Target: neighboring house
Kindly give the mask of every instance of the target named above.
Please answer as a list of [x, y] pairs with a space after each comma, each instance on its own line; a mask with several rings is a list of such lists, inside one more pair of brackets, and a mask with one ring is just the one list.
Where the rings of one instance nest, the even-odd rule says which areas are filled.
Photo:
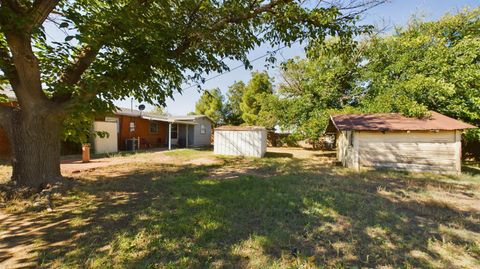
[[[102, 117], [96, 117], [94, 125], [94, 131], [105, 131], [109, 133], [109, 138], [96, 138], [93, 144], [94, 149], [96, 153], [107, 152], [113, 152], [118, 150], [141, 149], [164, 147], [194, 147], [209, 146], [213, 123], [208, 117], [203, 115], [175, 116], [162, 116], [142, 111], [123, 108], [119, 108], [116, 112], [108, 116]], [[116, 142], [117, 148], [114, 147], [112, 140]]]
[[332, 116], [326, 133], [335, 133], [337, 142], [337, 158], [345, 166], [357, 169], [362, 167], [385, 168], [413, 171], [421, 171], [455, 173], [461, 173], [461, 136], [462, 130], [476, 127], [448, 117], [436, 112], [431, 112], [431, 117], [426, 119], [410, 118], [395, 113], [383, 114], [349, 114]]

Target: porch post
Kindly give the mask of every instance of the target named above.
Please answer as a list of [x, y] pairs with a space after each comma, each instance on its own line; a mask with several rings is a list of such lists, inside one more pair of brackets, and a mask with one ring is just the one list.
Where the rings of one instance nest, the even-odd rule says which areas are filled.
[[168, 150], [171, 150], [171, 137], [172, 123], [169, 123], [168, 139]]
[[188, 133], [189, 129], [189, 125], [185, 125], [186, 127], [186, 148], [188, 148], [188, 140], [189, 138]]

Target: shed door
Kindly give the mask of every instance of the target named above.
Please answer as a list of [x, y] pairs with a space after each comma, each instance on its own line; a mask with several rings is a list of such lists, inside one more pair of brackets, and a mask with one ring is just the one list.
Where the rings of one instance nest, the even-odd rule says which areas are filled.
[[412, 171], [456, 171], [456, 162], [455, 131], [444, 131], [442, 132], [387, 132], [384, 134], [380, 132], [358, 132], [359, 165], [365, 167], [372, 167], [402, 169]]

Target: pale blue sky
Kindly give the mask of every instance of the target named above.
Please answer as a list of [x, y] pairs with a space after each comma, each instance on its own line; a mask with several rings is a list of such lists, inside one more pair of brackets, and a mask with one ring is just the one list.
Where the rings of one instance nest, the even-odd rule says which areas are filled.
[[[413, 14], [417, 14], [424, 17], [427, 20], [435, 20], [439, 18], [444, 14], [448, 12], [455, 13], [460, 9], [467, 7], [476, 7], [480, 6], [480, 0], [389, 0], [391, 1], [368, 11], [363, 17], [362, 23], [382, 26], [391, 26], [390, 30], [395, 26], [401, 26], [406, 24]], [[174, 115], [179, 115], [194, 111], [195, 104], [201, 94], [195, 86], [186, 90], [181, 94], [178, 93], [174, 95], [174, 99], [167, 100], [167, 111]], [[227, 90], [229, 85], [241, 80], [247, 82], [250, 78], [251, 70], [246, 70], [242, 67], [231, 72], [224, 74], [201, 85], [203, 89], [220, 88], [224, 94]], [[298, 44], [290, 48], [282, 49], [277, 55], [278, 62], [297, 56], [304, 56], [303, 46]], [[256, 49], [249, 54], [249, 59], [252, 60], [272, 50], [269, 46], [265, 45]], [[265, 60], [262, 58], [252, 64], [255, 70], [265, 70]], [[267, 72], [278, 81], [278, 70], [275, 68], [270, 68]], [[130, 107], [130, 99], [116, 102], [117, 106]], [[241, 63], [235, 62], [227, 62], [231, 69], [237, 66]], [[215, 76], [219, 74], [211, 74], [206, 76], [207, 79]], [[139, 103], [134, 100], [134, 106], [138, 107]], [[149, 111], [153, 106], [146, 104]], [[54, 37], [58, 34], [53, 33]]]

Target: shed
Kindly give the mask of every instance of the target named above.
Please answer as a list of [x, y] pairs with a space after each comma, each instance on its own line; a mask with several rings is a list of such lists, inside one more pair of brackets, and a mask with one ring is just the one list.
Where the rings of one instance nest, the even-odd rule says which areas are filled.
[[400, 170], [451, 173], [461, 173], [461, 136], [462, 130], [476, 127], [435, 112], [431, 111], [430, 116], [423, 119], [406, 117], [397, 113], [373, 114], [348, 114], [331, 116], [330, 122], [327, 128], [327, 133], [336, 133], [337, 157], [344, 166], [358, 169], [362, 167], [385, 168]]
[[103, 137], [99, 136], [95, 136], [92, 140], [93, 140], [93, 148], [96, 154], [111, 153], [118, 152], [118, 139], [117, 122], [98, 121], [93, 122], [93, 132], [105, 132], [109, 134]]
[[214, 129], [214, 153], [222, 155], [247, 156], [254, 157], [262, 157], [266, 154], [267, 140], [267, 131], [265, 127], [251, 126], [222, 126]]

